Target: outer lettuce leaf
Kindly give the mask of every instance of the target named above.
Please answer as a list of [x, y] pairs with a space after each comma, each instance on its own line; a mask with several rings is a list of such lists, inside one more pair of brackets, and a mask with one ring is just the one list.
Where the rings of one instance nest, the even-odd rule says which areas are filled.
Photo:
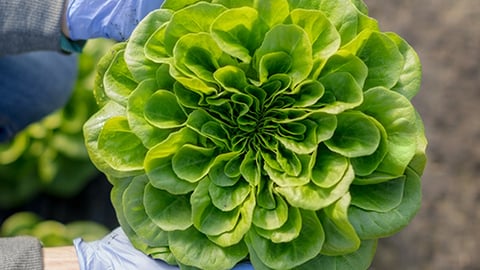
[[142, 170], [143, 166], [143, 160], [146, 150], [140, 140], [132, 133], [128, 127], [128, 121], [123, 117], [120, 116], [111, 118], [106, 122], [103, 131], [99, 134], [98, 143], [98, 149], [100, 154], [104, 156], [105, 160], [110, 167], [118, 171], [135, 171]]
[[104, 92], [108, 99], [112, 100], [124, 106], [126, 105], [127, 99], [130, 94], [136, 87], [137, 83], [130, 72], [125, 61], [124, 56], [125, 50], [120, 50], [116, 52], [116, 53], [109, 67], [105, 72], [103, 79], [103, 86]]
[[354, 206], [351, 206], [349, 210], [349, 219], [359, 236], [363, 239], [373, 239], [390, 236], [396, 233], [408, 225], [419, 209], [421, 204], [421, 188], [420, 177], [408, 167], [406, 173], [406, 177], [404, 191], [402, 201], [398, 206], [387, 212], [368, 211]]
[[128, 100], [127, 109], [127, 117], [129, 125], [135, 134], [147, 148], [149, 148], [164, 140], [176, 128], [162, 129], [157, 128], [147, 120], [144, 113], [144, 109], [150, 97], [157, 91], [159, 87], [155, 79], [147, 79], [149, 80], [144, 80], [138, 84], [137, 88], [132, 92]]
[[339, 270], [362, 269], [368, 269], [374, 258], [375, 253], [377, 245], [377, 240], [364, 240], [361, 244], [359, 249], [355, 252], [337, 256], [328, 256], [320, 255], [299, 267], [293, 269], [304, 270], [316, 270], [320, 265], [326, 269]]
[[364, 29], [369, 29], [378, 30], [378, 23], [372, 18], [368, 16], [368, 10], [366, 5], [360, 0], [343, 0], [334, 2], [325, 0], [289, 0], [291, 10], [297, 8], [312, 9], [318, 9], [325, 13], [329, 19], [335, 26], [340, 34], [341, 34], [342, 44], [345, 44], [353, 38]]
[[[313, 258], [319, 253], [323, 243], [324, 233], [322, 226], [314, 212], [308, 211], [301, 211], [302, 221], [302, 229], [298, 237], [292, 241], [284, 243], [274, 243], [269, 240], [262, 237], [252, 230], [250, 230], [246, 239], [250, 254], [255, 254], [252, 260], [253, 267], [262, 269], [262, 264], [273, 269], [288, 269], [300, 265]], [[256, 256], [259, 260], [254, 259]], [[279, 258], [284, 258], [281, 260], [277, 259]]]
[[418, 92], [420, 88], [421, 84], [422, 67], [419, 58], [417, 54], [411, 46], [403, 39], [395, 33], [386, 33], [390, 39], [394, 41], [399, 49], [400, 53], [404, 56], [404, 64], [403, 69], [397, 84], [391, 89], [398, 92], [406, 97], [411, 100]]
[[184, 230], [192, 225], [190, 218], [191, 214], [191, 210], [188, 198], [187, 196], [176, 196], [162, 190], [157, 189], [148, 183], [145, 187], [143, 204], [144, 204], [146, 213], [157, 226], [164, 231], [180, 230]]
[[405, 169], [415, 154], [417, 145], [416, 136], [418, 127], [416, 123], [417, 116], [412, 104], [403, 96], [387, 89], [383, 88], [373, 88], [365, 93], [365, 100], [359, 109], [368, 115], [372, 116], [381, 123], [387, 133], [387, 154], [378, 168], [377, 171], [390, 174], [394, 176], [398, 176], [402, 175]]
[[137, 28], [135, 28], [130, 37], [125, 49], [125, 61], [133, 77], [138, 81], [140, 81], [154, 77], [159, 65], [157, 64], [146, 57], [146, 50], [143, 49], [145, 45], [148, 41], [151, 35], [151, 32], [163, 26], [171, 18], [172, 12], [168, 10], [160, 9], [150, 13], [143, 19], [144, 23], [140, 24]]
[[[224, 12], [216, 18], [212, 25], [212, 36], [222, 49], [222, 50], [246, 63], [250, 62], [253, 56], [255, 49], [259, 47], [263, 40], [264, 35], [269, 29], [267, 24], [260, 20], [257, 10], [247, 6], [228, 10]], [[231, 20], [232, 17], [237, 17], [237, 20]]]
[[145, 207], [143, 203], [145, 186], [148, 180], [145, 176], [139, 176], [134, 178], [133, 178], [126, 188], [122, 195], [123, 207], [123, 211], [125, 218], [132, 230], [142, 238], [144, 242], [151, 246], [167, 246], [167, 233], [159, 228], [148, 216], [145, 211]]
[[191, 227], [191, 228], [184, 231], [173, 231], [169, 233], [169, 239], [170, 249], [179, 262], [186, 265], [195, 266], [202, 269], [209, 269], [213, 270], [220, 269], [230, 269], [247, 255], [248, 251], [245, 244], [243, 242], [229, 247], [220, 247], [212, 242], [203, 234]]
[[325, 242], [322, 248], [321, 254], [329, 256], [339, 256], [357, 251], [360, 247], [361, 242], [359, 237], [358, 237], [354, 228], [350, 223], [348, 219], [348, 208], [352, 197], [347, 193], [335, 203], [325, 208], [317, 213], [325, 231]]

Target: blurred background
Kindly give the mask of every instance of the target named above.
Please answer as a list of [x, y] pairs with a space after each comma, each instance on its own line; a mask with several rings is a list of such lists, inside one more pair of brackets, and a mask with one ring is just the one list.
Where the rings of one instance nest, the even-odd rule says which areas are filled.
[[393, 31], [403, 37], [415, 48], [423, 64], [423, 82], [422, 89], [413, 102], [423, 118], [429, 143], [428, 150], [428, 163], [423, 178], [423, 206], [411, 224], [397, 235], [380, 241], [372, 269], [379, 270], [388, 269], [431, 270], [467, 270], [480, 269], [480, 196], [480, 23], [480, 0], [364, 0], [369, 7], [370, 15], [378, 20], [382, 31]]
[[90, 116], [98, 110], [93, 93], [96, 66], [99, 60], [114, 43], [104, 39], [90, 40], [84, 49], [83, 53], [79, 55], [77, 80], [71, 98], [65, 106], [38, 122], [32, 124], [20, 133], [10, 142], [0, 144], [0, 236], [32, 235], [38, 238], [47, 246], [71, 245], [74, 238], [81, 237], [92, 240], [99, 239], [118, 225], [110, 200], [111, 185], [90, 161], [85, 147], [82, 131], [83, 125]]
[[[429, 145], [427, 153], [429, 160], [423, 179], [423, 206], [411, 224], [397, 235], [380, 241], [371, 270], [417, 270], [467, 270], [480, 269], [480, 233], [480, 119], [479, 108], [480, 97], [480, 0], [364, 0], [370, 9], [370, 15], [378, 20], [382, 31], [394, 31], [410, 43], [418, 53], [423, 65], [423, 84], [420, 92], [413, 101], [424, 121]], [[52, 245], [68, 243], [72, 237], [82, 236], [97, 239], [118, 225], [109, 199], [110, 185], [103, 175], [97, 172], [88, 161], [81, 135], [81, 124], [97, 109], [91, 94], [94, 77], [94, 67], [99, 58], [112, 44], [104, 40], [97, 40], [88, 43], [80, 59], [79, 79], [71, 102], [62, 110], [31, 126], [11, 143], [0, 146], [0, 222], [3, 235], [26, 233], [35, 235]]]

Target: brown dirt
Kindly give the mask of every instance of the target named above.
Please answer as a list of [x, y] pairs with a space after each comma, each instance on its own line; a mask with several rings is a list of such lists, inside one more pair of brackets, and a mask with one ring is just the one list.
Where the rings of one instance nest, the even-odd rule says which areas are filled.
[[397, 235], [380, 241], [375, 259], [371, 269], [380, 270], [387, 269], [430, 270], [467, 270], [480, 269], [480, 236], [479, 232], [480, 224], [480, 124], [480, 114], [478, 109], [480, 101], [480, 2], [476, 0], [387, 0], [365, 0], [370, 9], [370, 15], [379, 21], [382, 31], [393, 31], [405, 38], [417, 51], [423, 64], [423, 84], [420, 92], [413, 101], [424, 121], [429, 142], [428, 153], [429, 161], [423, 177], [423, 204], [421, 210], [409, 226]]

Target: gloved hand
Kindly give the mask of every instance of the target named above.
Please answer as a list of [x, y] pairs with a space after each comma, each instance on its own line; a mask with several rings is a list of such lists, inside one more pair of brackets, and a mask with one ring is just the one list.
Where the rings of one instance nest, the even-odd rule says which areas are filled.
[[161, 7], [163, 0], [67, 0], [66, 11], [66, 23], [68, 28], [70, 40], [84, 40], [101, 37], [121, 41], [126, 40], [130, 35], [137, 24], [150, 12]]
[[[135, 270], [141, 269], [156, 270], [178, 270], [180, 267], [172, 266], [160, 260], [151, 258], [135, 248], [134, 248], [121, 228], [119, 227], [100, 240], [92, 242], [85, 242], [80, 238], [74, 239], [74, 244], [77, 254], [81, 270], [104, 270], [108, 269]], [[240, 263], [232, 269], [235, 270], [254, 270], [250, 263]]]

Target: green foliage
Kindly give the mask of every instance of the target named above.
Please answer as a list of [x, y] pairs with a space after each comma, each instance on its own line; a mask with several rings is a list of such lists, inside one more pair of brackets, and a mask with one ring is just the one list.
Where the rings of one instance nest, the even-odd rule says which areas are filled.
[[49, 247], [71, 245], [73, 240], [80, 237], [87, 241], [91, 241], [98, 240], [105, 236], [109, 231], [109, 229], [102, 225], [91, 221], [75, 221], [64, 224], [54, 220], [44, 220], [34, 213], [30, 212], [17, 212], [9, 217], [1, 224], [0, 231], [0, 236], [5, 237], [9, 237], [26, 235], [35, 237], [42, 242], [43, 247]]
[[421, 120], [410, 100], [419, 90], [421, 75], [420, 62], [414, 50], [397, 34], [380, 32], [376, 21], [368, 16], [365, 4], [357, 0], [325, 1], [321, 0], [167, 1], [162, 8], [149, 14], [134, 31], [129, 41], [117, 45], [102, 59], [96, 81], [95, 95], [103, 107], [85, 124], [86, 143], [90, 156], [98, 168], [106, 174], [113, 185], [112, 198], [120, 223], [135, 246], [149, 255], [186, 268], [227, 269], [248, 258], [256, 269], [367, 269], [375, 253], [377, 238], [391, 236], [409, 224], [421, 205], [420, 179], [425, 163], [426, 140]]
[[36, 123], [32, 124], [14, 138], [11, 142], [0, 144], [0, 208], [9, 208], [21, 205], [39, 193], [44, 192], [58, 196], [65, 197], [72, 196], [81, 190], [89, 180], [93, 179], [98, 171], [89, 159], [84, 143], [82, 129], [83, 125], [87, 120], [98, 108], [93, 95], [93, 85], [95, 74], [95, 65], [100, 58], [108, 49], [112, 43], [106, 40], [91, 40], [83, 53], [79, 55], [78, 75], [74, 90], [68, 103], [62, 108]]

